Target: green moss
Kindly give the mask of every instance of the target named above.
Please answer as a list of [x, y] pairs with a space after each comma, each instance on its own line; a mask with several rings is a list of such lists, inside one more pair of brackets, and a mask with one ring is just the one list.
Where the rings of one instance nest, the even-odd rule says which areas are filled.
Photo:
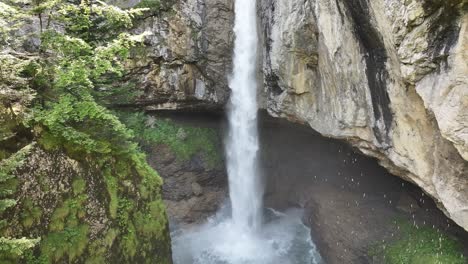
[[53, 232], [48, 235], [41, 244], [41, 253], [46, 256], [49, 262], [56, 262], [63, 258], [67, 256], [68, 258], [68, 262], [71, 262], [79, 256], [83, 254], [89, 241], [88, 237], [89, 229], [88, 225], [81, 225], [74, 227], [68, 227], [63, 230], [59, 232]]
[[109, 214], [112, 219], [115, 219], [117, 214], [118, 200], [118, 189], [117, 191], [118, 186], [117, 179], [111, 175], [110, 169], [105, 169], [104, 172], [104, 179], [106, 186], [107, 192], [109, 196], [110, 201], [109, 202]]
[[151, 168], [146, 161], [146, 156], [142, 153], [136, 153], [132, 155], [132, 159], [134, 167], [141, 178], [141, 181], [138, 187], [141, 195], [144, 199], [155, 200], [160, 199], [160, 189], [163, 183], [161, 178], [156, 171]]
[[115, 229], [110, 229], [105, 235], [103, 238], [94, 241], [90, 244], [89, 249], [89, 256], [85, 262], [87, 264], [97, 264], [106, 263], [105, 257], [106, 253], [112, 246], [116, 238], [119, 234], [119, 231]]
[[134, 207], [134, 203], [131, 200], [127, 199], [120, 199], [118, 205], [118, 209], [117, 222], [121, 230], [126, 231], [129, 223], [130, 217], [131, 212], [132, 212]]
[[130, 259], [134, 257], [136, 255], [138, 246], [138, 239], [136, 235], [136, 231], [134, 225], [130, 222], [127, 227], [127, 232], [123, 235], [121, 243], [121, 247], [122, 253], [126, 259]]
[[160, 216], [165, 214], [165, 208], [161, 201], [154, 201], [149, 203], [148, 207], [143, 211], [135, 213], [135, 224], [137, 231], [142, 237], [157, 238], [162, 234], [165, 229], [167, 224], [166, 219]]
[[135, 6], [138, 8], [146, 8], [150, 9], [151, 12], [159, 12], [161, 8], [161, 4], [160, 0], [142, 0]]
[[49, 226], [50, 231], [59, 231], [63, 230], [66, 226], [73, 227], [77, 226], [79, 223], [79, 219], [82, 219], [85, 215], [84, 204], [88, 197], [84, 193], [73, 198], [67, 200], [63, 202], [63, 203], [60, 207], [56, 208], [52, 215]]
[[[145, 239], [149, 241], [164, 237], [167, 220], [161, 200], [160, 192], [162, 181], [158, 174], [148, 165], [145, 155], [140, 152], [136, 144], [127, 144], [128, 149], [108, 144], [113, 146], [111, 153], [87, 152], [87, 158], [78, 161], [89, 164], [91, 160], [95, 160], [97, 164], [91, 164], [101, 173], [109, 199], [109, 217], [116, 220], [118, 230], [111, 231], [103, 238], [98, 239], [85, 246], [87, 252], [86, 263], [102, 263], [106, 261], [105, 257], [114, 241], [118, 241], [123, 257], [128, 261], [132, 261], [134, 257], [146, 255], [151, 256], [157, 245], [146, 243]], [[56, 261], [67, 256], [72, 259], [79, 255], [81, 251], [75, 253], [65, 249], [55, 249], [54, 244], [60, 240], [59, 236], [64, 236], [67, 230], [73, 230], [83, 225], [82, 219], [85, 215], [84, 206], [87, 198], [85, 194], [86, 182], [81, 178], [77, 178], [72, 182], [73, 197], [70, 197], [57, 207], [52, 215], [49, 226], [51, 232], [41, 247], [42, 256], [46, 256], [48, 260]], [[75, 150], [70, 154], [70, 148], [65, 148], [66, 154], [74, 156], [80, 150]], [[139, 193], [128, 193], [129, 190], [135, 190], [134, 185]], [[139, 214], [135, 213], [139, 208], [143, 208]], [[56, 140], [50, 139], [49, 141], [55, 144]], [[75, 143], [70, 145], [79, 148]]]
[[220, 165], [222, 160], [222, 155], [220, 145], [220, 137], [216, 130], [209, 128], [205, 128], [195, 127], [177, 124], [168, 119], [157, 119], [152, 127], [145, 127], [146, 117], [143, 113], [135, 113], [131, 114], [120, 112], [119, 115], [121, 119], [127, 126], [133, 130], [137, 139], [144, 145], [154, 145], [163, 144], [170, 147], [180, 161], [186, 161], [190, 159], [197, 153], [202, 153], [205, 161], [209, 167], [214, 168]]
[[385, 263], [392, 264], [405, 264], [409, 263], [416, 264], [464, 264], [468, 259], [463, 256], [461, 244], [456, 240], [441, 232], [432, 228], [426, 227], [416, 227], [406, 222], [397, 221], [401, 231], [401, 237], [392, 243], [378, 246], [371, 251], [370, 255], [383, 257]]
[[80, 194], [84, 192], [86, 188], [86, 182], [85, 180], [80, 178], [81, 179], [75, 179], [72, 184], [72, 189], [74, 194], [76, 195]]
[[31, 227], [34, 223], [37, 223], [40, 219], [42, 215], [42, 211], [40, 207], [34, 205], [32, 200], [28, 198], [26, 198], [23, 202], [22, 206], [23, 210], [21, 214], [21, 222], [23, 226], [23, 227], [27, 228]]
[[70, 209], [67, 203], [64, 204], [64, 205], [58, 208], [56, 208], [51, 218], [51, 223], [50, 221], [49, 229], [52, 231], [59, 231], [64, 229], [65, 223], [65, 218], [69, 215]]
[[127, 160], [119, 159], [118, 159], [115, 164], [114, 168], [117, 175], [120, 179], [124, 179], [131, 175], [131, 167]]

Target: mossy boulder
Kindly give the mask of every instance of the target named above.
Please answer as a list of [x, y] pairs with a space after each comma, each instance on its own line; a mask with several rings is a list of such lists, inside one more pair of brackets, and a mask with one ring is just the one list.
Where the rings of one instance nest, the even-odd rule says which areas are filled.
[[123, 157], [109, 155], [100, 159], [91, 156], [71, 157], [62, 149], [45, 149], [41, 144], [32, 143], [15, 168], [10, 171], [16, 181], [15, 191], [11, 198], [17, 201], [15, 205], [6, 209], [1, 216], [5, 224], [0, 231], [2, 237], [40, 239], [36, 246], [29, 250], [22, 258], [13, 256], [9, 259], [0, 261], [2, 263], [171, 263], [170, 237], [165, 209], [160, 196], [161, 180], [156, 172], [145, 166], [144, 156], [137, 155], [127, 159]]

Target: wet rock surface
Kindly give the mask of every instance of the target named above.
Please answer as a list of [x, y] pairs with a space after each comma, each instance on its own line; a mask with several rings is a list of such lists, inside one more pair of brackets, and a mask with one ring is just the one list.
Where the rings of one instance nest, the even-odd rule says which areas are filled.
[[214, 215], [226, 199], [227, 195], [227, 176], [224, 167], [218, 168], [212, 168], [208, 165], [204, 163], [201, 157], [202, 153], [196, 155], [187, 161], [180, 161], [167, 146], [159, 145], [151, 148], [147, 150], [149, 164], [156, 169], [164, 181], [163, 190], [163, 198], [167, 208], [168, 215], [172, 228], [185, 227], [195, 224], [203, 223], [208, 217]]
[[265, 201], [267, 206], [279, 209], [294, 207], [305, 208], [304, 222], [311, 227], [313, 239], [327, 263], [381, 263], [369, 254], [378, 243], [386, 243], [396, 240], [400, 231], [396, 222], [403, 220], [417, 226], [427, 226], [442, 230], [458, 238], [465, 243], [465, 252], [468, 252], [468, 234], [440, 211], [429, 196], [416, 186], [395, 177], [378, 164], [376, 160], [364, 156], [343, 142], [323, 137], [310, 131], [304, 126], [292, 125], [286, 122], [264, 117], [260, 131], [262, 142], [262, 158], [266, 187]]

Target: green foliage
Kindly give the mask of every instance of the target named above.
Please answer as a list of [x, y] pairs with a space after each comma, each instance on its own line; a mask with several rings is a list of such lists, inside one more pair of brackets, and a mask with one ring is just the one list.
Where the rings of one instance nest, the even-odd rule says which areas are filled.
[[[111, 89], [124, 73], [124, 66], [131, 50], [142, 43], [146, 34], [134, 35], [122, 33], [123, 29], [131, 28], [135, 17], [143, 14], [147, 9], [135, 9], [123, 10], [100, 1], [26, 0], [11, 0], [0, 3], [0, 23], [20, 24], [27, 18], [38, 17], [41, 32], [35, 32], [41, 41], [36, 53], [8, 55], [0, 54], [0, 88], [8, 88], [8, 98], [0, 96], [1, 106], [8, 114], [9, 129], [0, 130], [2, 138], [11, 138], [15, 133], [14, 128], [18, 126], [18, 121], [11, 109], [13, 103], [21, 102], [22, 112], [31, 113], [20, 120], [32, 131], [40, 146], [46, 150], [59, 150], [97, 173], [94, 177], [102, 177], [106, 189], [109, 200], [109, 214], [112, 227], [103, 238], [89, 242], [89, 226], [84, 223], [85, 208], [88, 198], [86, 194], [87, 179], [76, 177], [71, 184], [71, 190], [50, 216], [48, 230], [37, 249], [33, 251], [19, 250], [11, 246], [4, 246], [0, 254], [11, 255], [17, 251], [18, 258], [23, 257], [29, 263], [74, 262], [87, 251], [85, 260], [89, 263], [103, 263], [107, 252], [116, 241], [126, 259], [130, 262], [139, 251], [140, 239], [157, 239], [165, 232], [166, 218], [160, 195], [162, 181], [158, 174], [147, 164], [145, 156], [134, 141], [133, 134], [105, 107], [100, 104], [103, 91]], [[0, 167], [0, 213], [17, 202], [10, 196], [14, 194], [16, 182], [12, 172], [24, 161], [26, 150], [3, 160]], [[21, 215], [21, 224], [27, 229], [41, 221], [42, 211], [30, 200], [21, 201], [24, 211]], [[10, 45], [12, 40], [10, 31], [0, 30], [0, 45]], [[18, 240], [2, 238], [6, 245], [13, 245]], [[34, 240], [24, 249], [31, 249], [38, 241]], [[156, 245], [144, 248], [149, 253]], [[145, 209], [153, 212], [145, 216]], [[136, 222], [143, 226], [135, 227]], [[43, 178], [38, 182], [46, 182]]]
[[89, 240], [88, 236], [89, 228], [86, 224], [73, 227], [68, 227], [63, 230], [59, 232], [55, 232], [48, 234], [48, 235], [41, 244], [41, 251], [43, 255], [47, 257], [48, 263], [56, 262], [66, 256], [68, 257], [68, 262], [70, 263], [79, 256], [84, 253]]
[[18, 239], [13, 239], [0, 237], [0, 259], [5, 262], [1, 263], [14, 263], [19, 259], [29, 250], [35, 246], [39, 243], [40, 239], [28, 239], [24, 238]]
[[[0, 164], [0, 214], [4, 212], [7, 209], [16, 205], [17, 201], [15, 199], [7, 198], [15, 193], [17, 181], [13, 173], [15, 169], [21, 166], [24, 162], [26, 157], [31, 150], [34, 144], [30, 144], [8, 158], [1, 161]], [[0, 259], [6, 259], [13, 261], [23, 256], [27, 249], [30, 249], [38, 243], [40, 239], [28, 239], [24, 238], [18, 239], [0, 237]], [[35, 209], [31, 209], [33, 220], [39, 214]], [[7, 223], [2, 218], [0, 225], [3, 226]]]
[[155, 12], [159, 11], [161, 7], [161, 3], [160, 0], [141, 0], [137, 5], [137, 7], [144, 8], [148, 8], [152, 11]]
[[34, 144], [30, 144], [11, 156], [7, 159], [2, 160], [0, 163], [0, 214], [4, 212], [7, 209], [16, 205], [17, 201], [9, 197], [15, 193], [17, 183], [17, 179], [15, 178], [13, 173], [15, 169], [21, 166], [24, 162], [27, 155], [31, 150]]
[[24, 227], [27, 228], [31, 227], [33, 224], [39, 221], [42, 215], [42, 211], [40, 207], [34, 205], [33, 201], [31, 199], [27, 198], [23, 201], [22, 205], [23, 211], [21, 214], [21, 222]]
[[14, 177], [13, 172], [14, 170], [24, 164], [26, 156], [29, 154], [34, 145], [35, 144], [31, 144], [23, 148], [7, 159], [1, 161], [0, 164], [0, 183], [3, 183]]
[[86, 194], [78, 194], [77, 196], [66, 200], [63, 203], [60, 207], [56, 208], [51, 217], [49, 227], [50, 231], [62, 231], [66, 227], [75, 227], [79, 224], [79, 220], [84, 218], [86, 213], [84, 209], [84, 205], [87, 199], [88, 198]]
[[173, 0], [142, 0], [135, 6], [138, 8], [147, 8], [150, 13], [155, 14], [159, 13], [162, 11], [168, 11], [173, 5], [175, 1]]
[[72, 188], [74, 195], [76, 195], [80, 194], [84, 192], [86, 187], [86, 181], [84, 179], [78, 178], [80, 179], [75, 179], [72, 184]]
[[123, 255], [129, 260], [133, 257], [134, 257], [137, 252], [138, 243], [138, 239], [136, 235], [136, 231], [134, 225], [131, 223], [129, 223], [127, 229], [126, 233], [123, 235], [121, 243], [121, 247]]
[[163, 232], [166, 227], [167, 221], [166, 223], [165, 219], [159, 216], [164, 215], [165, 208], [162, 202], [158, 201], [154, 201], [149, 204], [147, 209], [146, 207], [144, 211], [136, 212], [135, 217], [135, 225], [138, 233], [145, 237], [152, 238], [157, 237]]
[[109, 197], [110, 197], [109, 206], [109, 214], [111, 218], [116, 218], [117, 212], [118, 202], [119, 202], [117, 194], [118, 190], [117, 191], [118, 185], [117, 178], [113, 177], [110, 173], [110, 171], [108, 168], [104, 170], [104, 179]]
[[0, 201], [0, 212], [4, 212], [7, 209], [16, 205], [16, 200], [10, 199], [4, 199]]
[[105, 257], [106, 251], [110, 249], [112, 246], [116, 238], [119, 234], [119, 231], [118, 231], [114, 229], [110, 229], [102, 239], [99, 239], [92, 242], [89, 247], [89, 258], [84, 262], [87, 264], [98, 264], [105, 263]]
[[141, 141], [143, 145], [152, 145], [163, 144], [169, 146], [177, 156], [179, 160], [184, 161], [188, 160], [199, 152], [203, 153], [205, 161], [211, 167], [215, 167], [221, 164], [222, 155], [220, 151], [219, 135], [214, 129], [186, 126], [177, 124], [167, 119], [156, 119], [150, 127], [145, 126], [148, 117], [141, 113], [129, 113], [120, 112], [119, 115], [123, 123], [133, 130], [137, 139]]
[[41, 111], [34, 120], [48, 129], [47, 132], [40, 142], [48, 148], [59, 148], [63, 146], [71, 153], [78, 152], [74, 156], [79, 157], [85, 154], [108, 154], [114, 150], [119, 151], [125, 151], [132, 148], [130, 140], [131, 136], [130, 132], [109, 111], [92, 100], [79, 100], [69, 95], [65, 95], [60, 98], [58, 102], [52, 104], [50, 109]]
[[397, 221], [401, 231], [401, 237], [397, 240], [387, 245], [381, 245], [374, 249], [371, 255], [379, 256], [383, 256], [385, 263], [392, 264], [461, 264], [466, 263], [467, 258], [463, 256], [461, 243], [439, 231], [429, 227], [416, 227], [406, 222]]

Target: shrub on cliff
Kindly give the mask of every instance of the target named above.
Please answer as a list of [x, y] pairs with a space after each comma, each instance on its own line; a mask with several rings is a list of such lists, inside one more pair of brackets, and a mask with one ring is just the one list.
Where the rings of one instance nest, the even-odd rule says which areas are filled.
[[[97, 101], [103, 83], [116, 83], [123, 74], [124, 70], [123, 64], [132, 48], [142, 43], [146, 34], [130, 35], [122, 32], [133, 25], [134, 18], [142, 14], [146, 9], [135, 9], [123, 10], [100, 1], [27, 0], [23, 1], [10, 0], [0, 3], [0, 43], [2, 47], [0, 58], [4, 62], [0, 68], [1, 88], [1, 151], [2, 157], [0, 183], [0, 212], [4, 225], [0, 227], [0, 256], [2, 261], [14, 263], [19, 261], [35, 263], [47, 263], [65, 261], [99, 263], [111, 259], [120, 261], [145, 263], [157, 259], [161, 262], [170, 261], [167, 233], [167, 221], [160, 195], [161, 180], [155, 171], [151, 169], [133, 139], [132, 133], [109, 111]], [[95, 223], [89, 219], [102, 204], [106, 204], [105, 224], [100, 224], [101, 231], [96, 231]], [[27, 159], [14, 153], [33, 140], [38, 142]], [[52, 179], [60, 180], [60, 189], [55, 188]], [[105, 253], [112, 247], [120, 247], [110, 255]], [[19, 134], [25, 140], [24, 144], [17, 144]], [[28, 132], [24, 135], [18, 132], [18, 126]], [[40, 194], [31, 194], [35, 187]], [[36, 44], [25, 47], [24, 42]], [[33, 172], [28, 169], [38, 166]], [[18, 237], [28, 235], [30, 239]], [[104, 188], [104, 192], [94, 189]], [[55, 207], [47, 209], [47, 204]], [[48, 193], [53, 196], [45, 199]], [[6, 185], [6, 181], [15, 183]], [[90, 195], [98, 191], [99, 195]]]

